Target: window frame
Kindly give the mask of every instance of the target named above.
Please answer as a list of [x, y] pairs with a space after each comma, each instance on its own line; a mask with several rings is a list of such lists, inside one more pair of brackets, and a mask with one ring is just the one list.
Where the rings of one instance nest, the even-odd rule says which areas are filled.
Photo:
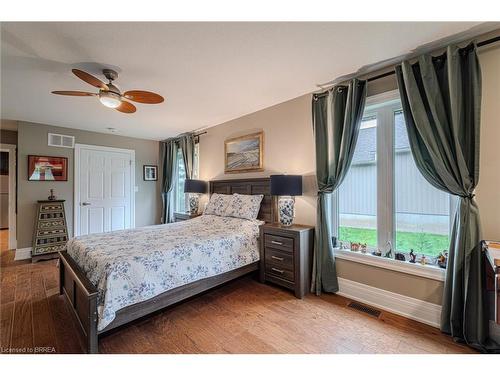
[[[377, 130], [376, 134], [377, 150], [376, 154], [377, 180], [377, 246], [382, 252], [382, 256], [375, 256], [369, 253], [375, 249], [369, 247], [369, 251], [365, 254], [350, 251], [345, 249], [335, 248], [335, 253], [338, 258], [366, 264], [378, 267], [416, 275], [440, 281], [444, 280], [445, 270], [431, 264], [424, 266], [418, 263], [403, 262], [395, 259], [396, 247], [396, 223], [395, 200], [396, 196], [395, 185], [395, 157], [396, 151], [394, 146], [395, 128], [395, 114], [402, 110], [399, 92], [398, 90], [393, 90], [367, 97], [362, 119], [377, 118]], [[331, 203], [331, 213], [332, 235], [338, 238], [340, 221], [339, 202], [339, 193], [338, 189], [332, 194]], [[449, 232], [451, 237], [453, 220], [457, 206], [457, 198], [450, 194], [450, 219]], [[390, 248], [392, 252], [391, 257], [385, 257]]]

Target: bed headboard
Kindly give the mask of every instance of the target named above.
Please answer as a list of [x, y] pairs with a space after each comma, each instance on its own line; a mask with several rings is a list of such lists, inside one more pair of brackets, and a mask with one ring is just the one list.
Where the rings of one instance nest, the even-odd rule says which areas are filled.
[[268, 222], [274, 222], [275, 214], [275, 206], [273, 197], [270, 193], [270, 177], [265, 178], [243, 179], [215, 180], [209, 182], [209, 190], [210, 194], [214, 193], [223, 194], [231, 194], [235, 193], [251, 195], [263, 194], [264, 196], [258, 216], [258, 219]]

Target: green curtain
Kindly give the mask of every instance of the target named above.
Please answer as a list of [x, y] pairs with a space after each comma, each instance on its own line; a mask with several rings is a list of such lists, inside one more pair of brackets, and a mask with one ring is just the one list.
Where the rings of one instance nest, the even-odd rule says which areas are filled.
[[176, 139], [171, 139], [161, 142], [161, 157], [162, 179], [161, 189], [163, 205], [161, 223], [168, 223], [173, 222], [173, 201], [171, 192], [174, 184], [175, 170], [176, 169], [177, 153], [178, 148]]
[[313, 95], [312, 102], [312, 112], [316, 157], [316, 173], [318, 189], [317, 206], [317, 223], [315, 233], [313, 269], [311, 291], [319, 295], [322, 291], [335, 293], [339, 290], [336, 273], [334, 252], [331, 240], [331, 222], [329, 212], [331, 194], [339, 187], [346, 175], [352, 160], [362, 118], [366, 96], [366, 81], [352, 79], [348, 86], [339, 85], [326, 92]]
[[195, 140], [193, 134], [187, 134], [179, 137], [179, 147], [181, 150], [185, 167], [186, 173], [186, 179], [193, 179], [194, 162], [194, 158]]
[[459, 197], [459, 205], [454, 219], [443, 298], [441, 322], [442, 331], [451, 335], [455, 340], [464, 342], [480, 350], [492, 349], [496, 344], [488, 339], [488, 320], [483, 281], [484, 280], [480, 242], [482, 238], [478, 206], [474, 199], [474, 190], [478, 182], [479, 174], [480, 111], [481, 103], [481, 74], [475, 43], [461, 49], [455, 46], [448, 47], [445, 53], [436, 57], [425, 55], [419, 57], [418, 62], [411, 64], [406, 60], [396, 68], [396, 72], [411, 149], [417, 167], [428, 182], [437, 188]]

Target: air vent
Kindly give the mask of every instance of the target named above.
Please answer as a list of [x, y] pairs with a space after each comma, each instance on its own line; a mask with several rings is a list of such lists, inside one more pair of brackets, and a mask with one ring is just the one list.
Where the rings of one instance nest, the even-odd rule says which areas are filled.
[[372, 316], [378, 318], [380, 315], [381, 313], [382, 312], [376, 309], [353, 301], [348, 304], [348, 307], [354, 309]]
[[48, 133], [48, 145], [50, 146], [59, 147], [70, 148], [74, 148], [75, 141], [75, 137], [66, 135], [52, 133]]

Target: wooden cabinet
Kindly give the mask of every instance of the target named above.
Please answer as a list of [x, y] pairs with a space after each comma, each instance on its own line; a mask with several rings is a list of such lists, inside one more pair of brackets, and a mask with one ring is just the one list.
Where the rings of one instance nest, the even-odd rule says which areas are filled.
[[39, 200], [37, 206], [37, 210], [34, 230], [34, 234], [32, 252], [32, 262], [44, 259], [58, 258], [58, 252], [63, 250], [68, 239], [68, 235], [64, 205], [64, 200]]
[[193, 214], [188, 212], [175, 212], [174, 214], [174, 218], [175, 222], [178, 222], [188, 220], [197, 217], [201, 215], [200, 213]]
[[265, 224], [260, 227], [260, 278], [261, 282], [271, 282], [292, 290], [297, 298], [301, 298], [309, 291], [311, 274], [312, 258], [312, 248], [314, 236], [314, 228], [310, 226], [300, 225], [293, 225], [289, 227], [283, 227], [278, 224]]
[[493, 314], [493, 318], [496, 323], [500, 325], [500, 243], [488, 241], [483, 243], [483, 252], [486, 258], [484, 262], [485, 267], [486, 285], [487, 291], [493, 294], [492, 302], [493, 306], [491, 307]]

